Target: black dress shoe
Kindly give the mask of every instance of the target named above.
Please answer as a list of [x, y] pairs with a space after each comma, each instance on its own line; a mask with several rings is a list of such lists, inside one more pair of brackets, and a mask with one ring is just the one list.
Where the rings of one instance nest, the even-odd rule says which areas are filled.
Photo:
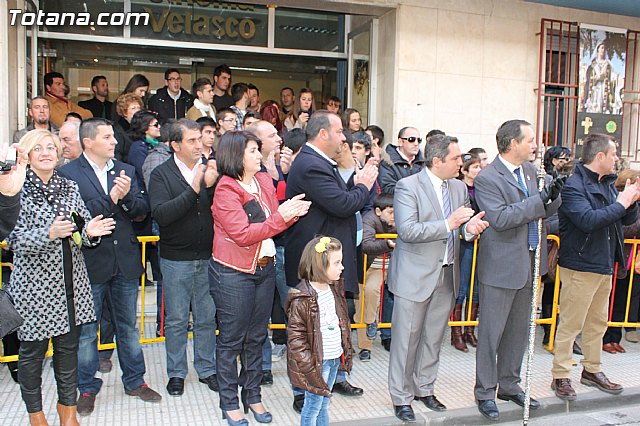
[[488, 400], [478, 400], [478, 408], [480, 413], [486, 418], [492, 421], [499, 421], [499, 412], [496, 405], [495, 401], [492, 399]]
[[381, 343], [384, 349], [389, 352], [390, 351], [391, 339], [392, 338], [387, 338], [389, 339], [381, 339]]
[[301, 413], [304, 403], [305, 395], [303, 394], [296, 394], [298, 395], [294, 395], [293, 407], [295, 411], [299, 414]]
[[219, 390], [219, 386], [217, 380], [217, 374], [213, 374], [205, 378], [199, 378], [199, 382], [208, 385], [209, 389], [213, 391], [218, 392]]
[[262, 373], [261, 385], [272, 385], [273, 383], [273, 375], [271, 370], [263, 370]]
[[184, 392], [184, 379], [182, 378], [172, 377], [174, 378], [170, 378], [166, 388], [170, 396], [179, 396], [183, 394]]
[[436, 395], [429, 395], [431, 396], [419, 397], [414, 398], [424, 403], [426, 407], [430, 409], [431, 410], [439, 412], [444, 411], [447, 409], [445, 405], [440, 402], [435, 396]]
[[[518, 394], [512, 395], [503, 395], [499, 394], [497, 395], [498, 399], [506, 401], [511, 401], [524, 408], [525, 400], [525, 392], [519, 392]], [[540, 408], [540, 402], [530, 397], [529, 405], [530, 409], [536, 409]]]
[[335, 383], [332, 389], [332, 392], [336, 392], [342, 395], [349, 396], [359, 396], [363, 395], [363, 389], [356, 387], [352, 385], [346, 381], [338, 383]]
[[411, 406], [409, 405], [397, 405], [399, 406], [394, 406], [395, 416], [400, 420], [404, 422], [415, 422], [416, 420], [415, 415]]

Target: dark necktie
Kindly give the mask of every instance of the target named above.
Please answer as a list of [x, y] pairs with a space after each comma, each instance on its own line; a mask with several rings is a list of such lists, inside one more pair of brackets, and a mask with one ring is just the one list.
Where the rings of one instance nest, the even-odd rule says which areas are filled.
[[[446, 181], [443, 182], [441, 187], [442, 189], [443, 211], [445, 220], [450, 216], [452, 212], [451, 203], [450, 197]], [[454, 260], [454, 232], [450, 230], [447, 240], [447, 255], [446, 264], [452, 264]]]
[[[538, 230], [538, 226], [535, 220], [528, 223], [528, 243], [531, 250], [535, 250], [537, 248], [539, 241]], [[526, 197], [528, 197], [529, 193], [523, 180], [521, 174], [520, 168], [518, 168], [514, 171], [517, 177], [518, 184], [523, 191]]]

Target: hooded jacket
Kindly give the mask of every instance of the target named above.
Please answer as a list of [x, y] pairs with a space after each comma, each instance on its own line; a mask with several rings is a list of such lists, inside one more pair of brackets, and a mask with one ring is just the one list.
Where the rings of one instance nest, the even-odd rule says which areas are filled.
[[400, 154], [395, 145], [388, 145], [382, 154], [380, 163], [378, 180], [381, 192], [393, 194], [395, 190], [396, 183], [401, 179], [412, 175], [422, 170], [425, 166], [421, 151], [420, 150], [410, 165]]
[[[316, 291], [307, 280], [301, 280], [295, 288], [290, 289], [285, 308], [289, 319], [287, 327], [288, 340], [287, 361], [288, 375], [293, 386], [309, 392], [327, 397], [331, 396], [331, 391], [322, 377], [323, 351], [322, 335], [320, 329], [320, 315]], [[343, 293], [343, 283], [341, 279], [330, 286], [336, 303], [336, 310], [341, 330], [343, 354], [339, 370], [350, 372], [352, 367], [351, 331], [346, 302]]]

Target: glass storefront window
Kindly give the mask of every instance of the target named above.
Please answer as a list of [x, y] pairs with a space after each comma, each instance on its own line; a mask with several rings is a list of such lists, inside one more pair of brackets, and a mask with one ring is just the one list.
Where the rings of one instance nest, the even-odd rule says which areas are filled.
[[150, 14], [149, 25], [131, 26], [131, 37], [181, 41], [188, 42], [211, 43], [267, 47], [268, 10], [265, 6], [255, 5], [247, 5], [209, 0], [178, 1], [174, 0], [133, 0], [131, 6], [132, 12], [145, 12]]
[[277, 8], [275, 12], [275, 48], [282, 48], [339, 52], [344, 52], [344, 15], [333, 13], [309, 11], [281, 8]]
[[[124, 0], [118, 0], [82, 2], [75, 0], [40, 0], [41, 10], [47, 14], [47, 18], [39, 29], [41, 31], [46, 31], [70, 34], [84, 34], [104, 36], [123, 36], [124, 24]], [[99, 17], [103, 21], [108, 25], [97, 25]], [[121, 18], [123, 23], [119, 25], [112, 24], [120, 22]]]

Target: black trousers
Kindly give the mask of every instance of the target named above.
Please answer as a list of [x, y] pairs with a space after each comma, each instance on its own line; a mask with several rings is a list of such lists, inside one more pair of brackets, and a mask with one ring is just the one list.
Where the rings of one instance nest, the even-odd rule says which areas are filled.
[[[79, 328], [75, 322], [75, 316], [71, 253], [68, 239], [63, 240], [64, 275], [65, 287], [70, 326], [70, 332], [52, 338], [54, 352], [53, 357], [54, 374], [56, 379], [59, 403], [66, 406], [75, 406], [77, 401], [78, 378], [77, 373], [77, 355], [79, 343]], [[21, 341], [19, 350], [18, 375], [22, 397], [29, 413], [42, 412], [42, 390], [41, 392], [43, 362], [48, 349], [49, 339], [35, 341]]]

